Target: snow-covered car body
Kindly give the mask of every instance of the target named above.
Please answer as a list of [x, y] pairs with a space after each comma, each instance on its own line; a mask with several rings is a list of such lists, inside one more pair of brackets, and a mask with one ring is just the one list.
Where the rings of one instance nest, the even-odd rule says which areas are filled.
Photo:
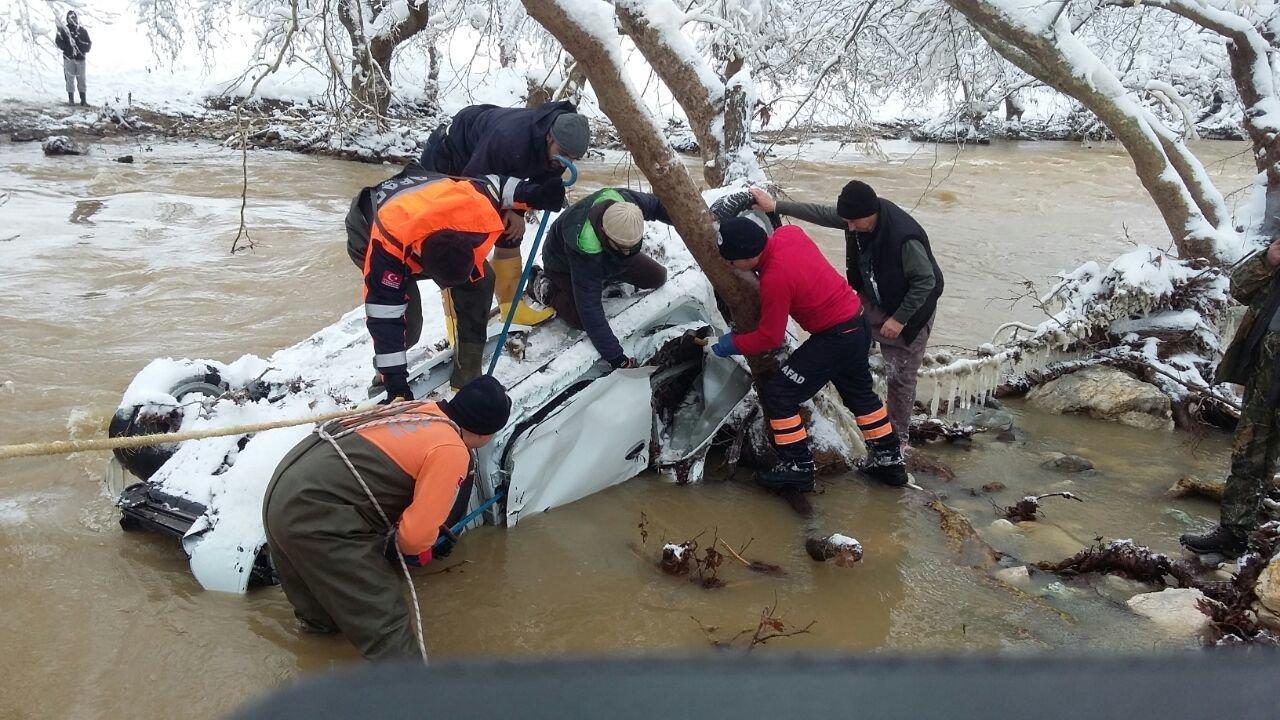
[[[697, 469], [712, 437], [750, 390], [750, 379], [741, 365], [689, 347], [688, 333], [710, 325], [712, 333], [725, 330], [709, 284], [677, 237], [659, 224], [650, 230], [647, 251], [668, 267], [669, 280], [661, 289], [642, 293], [623, 291], [604, 300], [610, 323], [626, 351], [643, 362], [682, 344], [686, 349], [678, 364], [612, 372], [584, 334], [555, 319], [535, 328], [515, 328], [495, 371], [513, 399], [510, 424], [478, 453], [478, 472], [472, 495], [454, 511], [476, 508], [503, 489], [506, 498], [475, 521], [514, 527], [523, 516], [564, 505], [630, 478], [648, 468], [683, 463]], [[183, 431], [317, 415], [366, 402], [373, 353], [361, 307], [310, 337], [265, 359], [248, 354], [230, 363], [202, 360], [154, 359], [130, 383], [112, 424], [112, 435]], [[117, 456], [141, 481], [119, 489], [123, 527], [159, 530], [180, 536], [194, 575], [206, 589], [243, 593], [253, 581], [271, 582], [260, 509], [265, 488], [281, 457], [315, 427], [308, 424], [243, 435], [200, 440]], [[412, 389], [422, 398], [446, 384], [453, 352], [446, 345], [436, 286], [423, 281], [424, 337], [409, 353]], [[652, 400], [656, 389], [679, 383], [677, 412], [654, 413]], [[501, 322], [494, 320], [489, 332], [496, 336]]]

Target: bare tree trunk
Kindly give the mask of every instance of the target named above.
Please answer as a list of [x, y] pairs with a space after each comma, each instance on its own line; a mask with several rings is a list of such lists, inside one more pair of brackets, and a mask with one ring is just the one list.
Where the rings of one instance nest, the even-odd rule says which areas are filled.
[[1270, 238], [1280, 234], [1280, 154], [1280, 136], [1274, 131], [1275, 119], [1272, 113], [1278, 99], [1275, 74], [1269, 60], [1270, 45], [1253, 24], [1240, 15], [1206, 4], [1184, 0], [1145, 0], [1144, 4], [1164, 9], [1186, 18], [1204, 28], [1220, 35], [1227, 40], [1226, 46], [1232, 77], [1244, 108], [1244, 127], [1252, 143], [1257, 170], [1266, 174], [1266, 207], [1261, 228], [1250, 228], [1250, 236]]
[[388, 0], [340, 0], [338, 7], [340, 20], [347, 32], [352, 46], [351, 94], [361, 109], [373, 113], [380, 118], [386, 114], [392, 95], [390, 82], [392, 59], [397, 46], [426, 27], [429, 17], [428, 3], [424, 0], [417, 3], [409, 2], [405, 15], [395, 25], [372, 37], [367, 37], [365, 31], [381, 14], [389, 9]]
[[744, 156], [744, 153], [753, 153], [750, 144], [751, 109], [748, 104], [747, 93], [739, 73], [745, 72], [745, 60], [736, 54], [726, 64], [724, 73], [725, 83], [725, 98], [723, 116], [724, 145], [721, 160], [724, 166], [720, 171], [722, 184], [727, 184], [750, 174], [750, 168], [756, 165], [753, 154]]
[[947, 0], [949, 5], [964, 15], [983, 35], [994, 49], [1015, 65], [1057, 90], [1077, 100], [1102, 121], [1128, 152], [1140, 181], [1157, 206], [1182, 258], [1200, 257], [1219, 262], [1224, 261], [1220, 230], [1202, 212], [1201, 207], [1212, 202], [1198, 184], [1188, 185], [1165, 150], [1158, 133], [1146, 119], [1144, 110], [1127, 94], [1117, 78], [1100, 61], [1089, 63], [1081, 58], [1096, 60], [1091, 53], [1071, 32], [1069, 18], [1059, 18], [1056, 24], [1038, 32], [1009, 16], [1003, 6], [986, 0]]
[[740, 331], [754, 329], [759, 319], [758, 284], [751, 275], [733, 271], [719, 256], [711, 215], [702, 199], [699, 189], [626, 78], [615, 38], [595, 36], [589, 27], [573, 18], [560, 0], [523, 0], [528, 14], [550, 32], [575, 59], [591, 83], [601, 108], [613, 122], [622, 140], [668, 212], [676, 229], [730, 312], [735, 328]]
[[720, 187], [723, 183], [726, 169], [725, 148], [718, 130], [723, 127], [724, 89], [722, 85], [718, 88], [709, 87], [709, 81], [714, 75], [708, 66], [700, 68], [687, 62], [689, 58], [672, 47], [669, 42], [671, 29], [657, 26], [644, 14], [645, 0], [633, 0], [614, 4], [620, 28], [629, 36], [685, 112], [704, 161], [704, 179], [709, 187]]
[[431, 109], [439, 109], [439, 92], [440, 88], [439, 79], [440, 66], [439, 51], [437, 46], [433, 41], [428, 47], [428, 59], [429, 63], [427, 81], [424, 90], [424, 101]]

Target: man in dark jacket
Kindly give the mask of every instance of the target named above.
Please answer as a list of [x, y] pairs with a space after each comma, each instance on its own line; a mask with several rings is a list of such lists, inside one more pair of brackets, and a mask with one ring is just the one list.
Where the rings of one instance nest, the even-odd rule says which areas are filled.
[[86, 63], [85, 58], [91, 47], [91, 41], [87, 30], [78, 23], [78, 17], [75, 11], [67, 11], [65, 25], [59, 25], [56, 41], [56, 45], [64, 56], [64, 75], [69, 105], [75, 103], [74, 92], [78, 88], [81, 106], [86, 105]]
[[878, 197], [869, 185], [853, 180], [843, 188], [836, 206], [778, 201], [761, 188], [750, 189], [759, 209], [846, 231], [846, 278], [863, 302], [876, 341], [880, 343], [887, 374], [887, 404], [893, 425], [905, 446], [914, 406], [917, 375], [927, 344], [944, 281], [924, 230], [909, 214], [890, 201]]
[[[587, 121], [570, 102], [551, 102], [532, 108], [507, 108], [490, 105], [469, 106], [457, 113], [449, 125], [438, 127], [430, 136], [418, 162], [428, 171], [459, 177], [480, 177], [493, 174], [541, 183], [551, 178], [558, 178], [566, 168], [555, 157], [564, 156], [571, 160], [579, 160], [589, 147], [590, 131]], [[495, 292], [501, 314], [505, 317], [514, 301], [522, 266], [519, 247], [525, 231], [524, 212], [508, 211], [503, 214], [505, 232], [495, 247], [492, 263], [495, 274]], [[536, 325], [549, 319], [555, 314], [549, 310], [535, 309], [520, 301], [514, 319], [515, 324]], [[444, 298], [446, 317], [454, 317], [447, 292]], [[448, 322], [451, 342], [454, 323]]]
[[596, 192], [573, 205], [556, 219], [548, 231], [543, 252], [544, 275], [535, 282], [532, 293], [536, 299], [550, 306], [572, 327], [585, 330], [599, 354], [615, 368], [634, 366], [634, 360], [626, 354], [608, 323], [601, 299], [605, 283], [628, 283], [643, 290], [660, 288], [666, 281], [666, 268], [641, 252], [645, 221], [671, 222], [666, 210], [654, 195], [622, 188], [607, 188]]
[[1271, 488], [1273, 478], [1280, 469], [1280, 239], [1275, 239], [1267, 249], [1240, 264], [1231, 276], [1231, 292], [1238, 301], [1249, 306], [1240, 327], [1218, 366], [1216, 382], [1244, 385], [1243, 409], [1235, 434], [1230, 474], [1226, 482], [1220, 513], [1220, 524], [1204, 535], [1182, 535], [1181, 543], [1193, 552], [1220, 554], [1236, 558], [1247, 549], [1247, 536], [1262, 524], [1265, 512], [1262, 500]]
[[760, 279], [760, 319], [754, 331], [722, 335], [710, 348], [720, 358], [735, 354], [756, 355], [775, 350], [784, 343], [788, 316], [810, 335], [762, 385], [761, 398], [779, 460], [773, 468], [759, 472], [756, 480], [770, 490], [812, 492], [816, 468], [799, 407], [832, 382], [844, 403], [854, 415], [869, 453], [863, 471], [887, 484], [900, 487], [908, 483], [901, 446], [884, 405], [874, 391], [868, 363], [869, 329], [859, 299], [799, 226], [782, 227], [769, 236], [767, 220], [749, 214], [720, 221], [718, 247], [721, 256], [736, 269], [756, 272]]

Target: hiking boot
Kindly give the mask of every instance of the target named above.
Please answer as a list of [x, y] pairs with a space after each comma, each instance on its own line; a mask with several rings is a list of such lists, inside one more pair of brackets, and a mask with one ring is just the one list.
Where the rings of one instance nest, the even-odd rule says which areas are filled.
[[909, 480], [905, 465], [905, 459], [900, 445], [896, 436], [891, 435], [887, 441], [874, 441], [868, 444], [868, 455], [861, 469], [866, 474], [885, 484], [895, 487], [906, 486]]
[[1248, 542], [1246, 536], [1221, 525], [1217, 525], [1210, 531], [1203, 534], [1183, 534], [1179, 540], [1182, 545], [1192, 552], [1198, 554], [1218, 554], [1231, 558], [1237, 558], [1246, 551]]
[[756, 475], [756, 482], [766, 489], [779, 491], [794, 490], [801, 492], [812, 492], [815, 488], [815, 477], [816, 469], [813, 460], [779, 460], [771, 469], [758, 471]]

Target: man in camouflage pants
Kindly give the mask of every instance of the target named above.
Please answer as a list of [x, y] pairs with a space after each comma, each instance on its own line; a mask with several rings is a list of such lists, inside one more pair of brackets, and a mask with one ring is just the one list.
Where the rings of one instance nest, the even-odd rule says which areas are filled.
[[1266, 250], [1243, 262], [1231, 275], [1232, 296], [1249, 306], [1242, 323], [1218, 368], [1217, 381], [1244, 385], [1244, 406], [1235, 436], [1230, 473], [1226, 483], [1220, 514], [1220, 524], [1203, 535], [1182, 535], [1181, 543], [1195, 553], [1216, 553], [1235, 558], [1247, 549], [1247, 535], [1264, 522], [1265, 510], [1262, 502], [1280, 465], [1280, 239], [1275, 239]]

